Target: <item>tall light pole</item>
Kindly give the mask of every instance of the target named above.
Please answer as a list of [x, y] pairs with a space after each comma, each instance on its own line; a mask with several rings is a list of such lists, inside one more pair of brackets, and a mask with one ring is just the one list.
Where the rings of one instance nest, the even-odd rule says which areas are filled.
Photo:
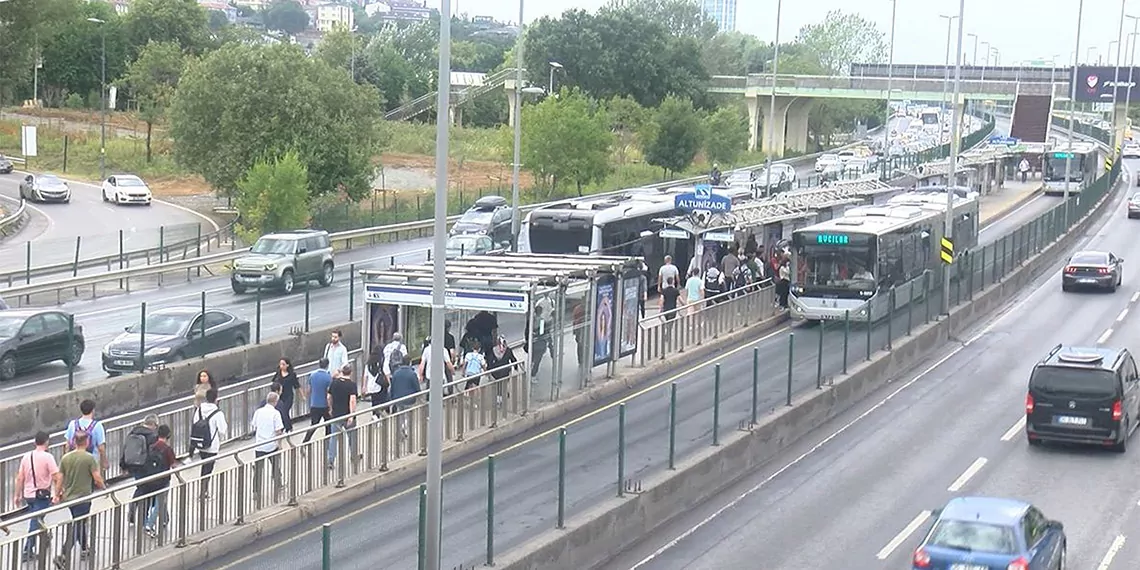
[[993, 62], [994, 67], [1000, 66], [1001, 58], [1001, 53], [999, 49], [995, 47], [991, 47], [994, 57], [994, 64]]
[[[1118, 127], [1118, 96], [1120, 77], [1121, 58], [1123, 50], [1123, 43], [1124, 25], [1126, 17], [1125, 12], [1125, 4], [1126, 0], [1121, 0], [1119, 21], [1118, 26], [1118, 38], [1115, 42], [1117, 46], [1114, 76], [1114, 82], [1112, 94], [1112, 110], [1113, 148], [1109, 151], [1113, 153], [1114, 161], [1116, 158], [1115, 154], [1123, 135], [1123, 129]], [[1131, 83], [1132, 77], [1131, 71], [1129, 69], [1129, 83]]]
[[770, 111], [766, 123], [768, 130], [768, 150], [766, 154], [765, 166], [766, 178], [764, 191], [766, 195], [771, 189], [772, 172], [771, 168], [773, 163], [772, 156], [775, 151], [775, 127], [777, 123], [775, 119], [776, 109], [776, 89], [779, 59], [779, 49], [780, 27], [782, 12], [782, 0], [777, 0], [776, 22], [772, 74], [772, 90], [770, 100]]
[[892, 115], [891, 105], [892, 95], [893, 65], [893, 59], [894, 53], [897, 5], [897, 0], [891, 0], [892, 6], [890, 30], [889, 58], [887, 82], [886, 116], [883, 126], [883, 148], [884, 164], [888, 163], [886, 159], [890, 157], [890, 122]]
[[972, 67], [977, 65], [978, 42], [978, 38], [977, 34], [971, 33], [966, 33], [967, 37], [973, 37], [972, 64], [971, 62]]
[[1086, 51], [1086, 61], [1090, 64], [1096, 63], [1095, 62], [1092, 57], [1092, 53], [1097, 50], [1097, 46], [1089, 46]]
[[1075, 128], [1075, 117], [1077, 84], [1078, 80], [1077, 71], [1078, 63], [1077, 58], [1080, 52], [1081, 24], [1082, 26], [1084, 0], [1079, 0], [1076, 39], [1074, 54], [1076, 54], [1071, 70], [1070, 83], [1069, 122], [1068, 128], [1069, 132], [1065, 166], [1064, 195], [1064, 216], [1065, 224], [1069, 224], [1069, 212], [1070, 184], [1073, 149], [1073, 143]]
[[[957, 181], [956, 174], [958, 155], [960, 151], [960, 134], [961, 108], [959, 104], [961, 89], [962, 46], [963, 42], [965, 0], [959, 0], [958, 26], [955, 73], [952, 108], [952, 125], [951, 130], [949, 174], [945, 220], [945, 234], [948, 239], [952, 240], [954, 236], [953, 226], [954, 216], [953, 207], [956, 194], [954, 190]], [[943, 276], [943, 305], [946, 315], [950, 312], [950, 271], [944, 267]]]
[[[942, 102], [941, 109], [943, 115], [946, 111], [946, 104], [949, 84], [950, 70], [950, 55], [952, 23], [959, 16], [949, 15], [939, 15], [940, 18], [946, 19], [947, 23], [947, 27], [946, 44], [944, 66], [944, 79], [942, 93]], [[940, 127], [939, 132], [939, 140], [942, 141], [942, 131]]]
[[554, 61], [549, 61], [548, 64], [550, 69], [549, 73], [549, 77], [548, 88], [547, 92], [552, 96], [555, 94], [554, 87], [554, 77], [555, 71], [563, 68], [563, 65], [561, 63]]
[[451, 2], [441, 2], [440, 13], [439, 49], [436, 126], [436, 175], [433, 247], [434, 251], [431, 322], [430, 331], [432, 347], [427, 365], [430, 377], [427, 440], [425, 539], [425, 570], [440, 570], [441, 556], [443, 410], [444, 358], [446, 265], [447, 209], [449, 142], [449, 123], [447, 111], [450, 103], [450, 54]]
[[106, 128], [106, 114], [107, 104], [106, 97], [107, 93], [106, 82], [106, 28], [104, 20], [92, 17], [86, 21], [100, 25], [101, 37], [101, 101], [100, 150], [99, 162], [100, 166], [100, 178], [105, 180], [106, 176], [105, 154]]
[[985, 79], [985, 73], [986, 69], [989, 65], [990, 61], [990, 55], [992, 48], [989, 42], [982, 41], [984, 42], [979, 42], [985, 47], [984, 54], [984, 60], [981, 72], [981, 76], [980, 78], [983, 82]]
[[518, 22], [519, 30], [516, 51], [515, 97], [513, 102], [514, 126], [512, 177], [512, 204], [513, 208], [511, 221], [512, 251], [518, 252], [518, 241], [521, 223], [520, 216], [520, 188], [521, 134], [521, 106], [523, 75], [523, 54], [525, 41], [524, 30], [524, 0], [519, 0], [519, 18]]
[[1133, 31], [1129, 36], [1130, 40], [1128, 52], [1129, 54], [1128, 64], [1130, 77], [1128, 86], [1126, 91], [1125, 108], [1125, 114], [1126, 118], [1130, 117], [1130, 104], [1133, 79], [1132, 71], [1135, 61], [1136, 40], [1140, 31], [1137, 26], [1140, 25], [1140, 16], [1136, 16], [1126, 15], [1126, 18], [1133, 20]]

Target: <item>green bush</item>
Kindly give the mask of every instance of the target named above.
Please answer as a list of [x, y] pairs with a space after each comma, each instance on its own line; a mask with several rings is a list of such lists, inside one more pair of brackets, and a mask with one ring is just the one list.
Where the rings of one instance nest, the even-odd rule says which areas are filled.
[[66, 98], [64, 102], [64, 107], [70, 109], [82, 109], [86, 107], [86, 103], [83, 97], [76, 93], [71, 93]]

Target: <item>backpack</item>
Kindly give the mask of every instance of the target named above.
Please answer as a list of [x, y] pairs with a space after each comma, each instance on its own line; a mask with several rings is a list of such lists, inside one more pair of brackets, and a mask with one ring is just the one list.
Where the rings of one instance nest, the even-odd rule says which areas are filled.
[[168, 467], [165, 462], [164, 454], [157, 442], [147, 449], [145, 460], [142, 470], [143, 477], [154, 475], [166, 471]]
[[190, 450], [202, 450], [207, 449], [212, 446], [214, 434], [211, 425], [212, 418], [222, 410], [216, 409], [203, 419], [200, 406], [197, 411], [197, 420], [192, 424], [190, 432]]
[[125, 469], [130, 470], [137, 470], [145, 468], [150, 445], [145, 434], [137, 431], [133, 431], [126, 436], [122, 446], [120, 465]]
[[81, 426], [80, 422], [82, 418], [72, 421], [73, 429], [73, 434], [72, 438], [68, 443], [71, 448], [75, 448], [75, 434], [82, 432], [88, 434], [86, 451], [92, 454], [95, 454], [95, 446], [93, 433], [99, 421], [93, 420], [85, 429]]

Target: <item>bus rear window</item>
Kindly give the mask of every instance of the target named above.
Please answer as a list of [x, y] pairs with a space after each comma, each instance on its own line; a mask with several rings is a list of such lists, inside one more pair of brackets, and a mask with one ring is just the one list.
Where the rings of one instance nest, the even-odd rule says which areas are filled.
[[531, 223], [528, 230], [530, 252], [540, 254], [578, 254], [584, 252], [579, 248], [585, 248], [585, 252], [589, 252], [592, 238], [592, 227], [556, 229]]

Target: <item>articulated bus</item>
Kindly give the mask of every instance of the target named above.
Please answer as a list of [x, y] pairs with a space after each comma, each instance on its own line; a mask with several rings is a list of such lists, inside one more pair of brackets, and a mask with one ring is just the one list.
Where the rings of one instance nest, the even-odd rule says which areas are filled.
[[[683, 268], [693, 254], [690, 239], [664, 239], [657, 235], [663, 224], [654, 220], [681, 215], [675, 205], [675, 195], [694, 190], [690, 187], [675, 187], [667, 189], [636, 188], [615, 195], [575, 198], [551, 204], [531, 211], [522, 222], [519, 238], [519, 251], [525, 253], [548, 254], [588, 254], [643, 257], [649, 269], [650, 286], [656, 286], [657, 271], [661, 266], [665, 255], [672, 255], [678, 266]], [[751, 190], [744, 188], [718, 189], [718, 193], [728, 195], [736, 204], [751, 198]]]
[[[889, 315], [890, 289], [895, 288], [895, 309], [904, 306], [911, 300], [923, 297], [925, 272], [936, 269], [940, 262], [940, 242], [945, 233], [946, 188], [899, 194], [883, 205], [852, 208], [839, 217], [797, 230], [792, 235], [792, 279], [789, 300], [792, 318], [812, 321], [835, 320], [877, 321]], [[960, 253], [975, 246], [978, 238], [978, 202], [974, 193], [954, 188], [954, 249]]]
[[1095, 144], [1090, 142], [1073, 142], [1071, 152], [1068, 147], [1068, 143], [1062, 143], [1054, 150], [1044, 153], [1043, 177], [1045, 184], [1044, 194], [1058, 196], [1064, 194], [1065, 184], [1066, 162], [1070, 162], [1069, 193], [1079, 193], [1083, 187], [1095, 180], [1099, 172], [1103, 167], [1103, 159], [1100, 152]]

